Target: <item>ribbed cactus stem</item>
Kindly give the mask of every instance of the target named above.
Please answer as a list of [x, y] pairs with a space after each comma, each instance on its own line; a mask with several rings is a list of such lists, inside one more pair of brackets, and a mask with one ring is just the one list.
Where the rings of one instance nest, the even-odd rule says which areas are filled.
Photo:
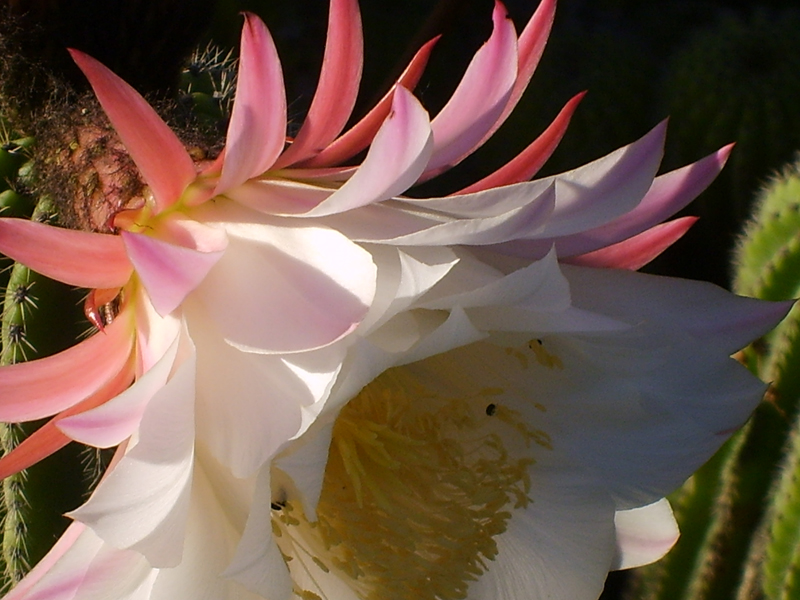
[[[4, 586], [10, 586], [18, 582], [29, 568], [25, 543], [27, 528], [24, 517], [27, 507], [27, 503], [24, 492], [26, 473], [22, 472], [11, 476], [3, 480], [2, 487], [3, 513], [3, 529], [2, 554], [4, 570], [3, 575]], [[4, 454], [13, 449], [23, 439], [24, 435], [19, 425], [0, 423], [0, 448]]]
[[[771, 600], [800, 598], [800, 487], [797, 482], [800, 471], [800, 412], [798, 408], [800, 397], [800, 310], [796, 306], [759, 349], [750, 350], [762, 379], [772, 382], [768, 398], [776, 416], [770, 428], [762, 427], [762, 443], [774, 446], [780, 445], [784, 455], [764, 464], [764, 470], [777, 476], [765, 500], [765, 515], [756, 533], [745, 568], [750, 576], [748, 593], [762, 592]], [[756, 213], [740, 246], [736, 284], [737, 290], [765, 299], [784, 299], [797, 298], [800, 291], [800, 163], [796, 162], [782, 171], [759, 195]], [[744, 590], [739, 597], [745, 599]]]
[[[82, 486], [71, 486], [68, 481], [83, 481], [83, 471], [79, 447], [68, 447], [33, 469], [6, 478], [2, 484], [2, 509], [4, 513], [2, 551], [5, 585], [15, 584], [47, 551], [69, 522], [61, 515], [67, 510], [77, 507], [85, 491]], [[80, 312], [82, 292], [44, 277], [21, 264], [14, 263], [3, 298], [0, 365], [9, 365], [47, 356], [74, 344], [87, 327]], [[3, 453], [9, 452], [37, 427], [38, 423], [0, 424], [0, 443]], [[42, 198], [31, 216], [34, 221], [52, 222], [58, 214], [51, 198]]]
[[207, 126], [216, 127], [226, 123], [232, 107], [236, 84], [237, 61], [231, 51], [224, 51], [210, 43], [205, 48], [196, 50], [181, 74], [180, 84], [182, 101], [187, 104], [198, 119]]
[[758, 196], [754, 218], [748, 226], [739, 248], [734, 288], [740, 294], [774, 300], [791, 298], [800, 285], [800, 162], [795, 162], [774, 179]]
[[766, 528], [766, 545], [763, 558], [763, 590], [769, 600], [785, 600], [800, 598], [800, 420], [794, 424], [791, 434], [791, 441], [787, 448], [786, 458], [781, 468], [781, 475], [771, 497], [771, 505]]

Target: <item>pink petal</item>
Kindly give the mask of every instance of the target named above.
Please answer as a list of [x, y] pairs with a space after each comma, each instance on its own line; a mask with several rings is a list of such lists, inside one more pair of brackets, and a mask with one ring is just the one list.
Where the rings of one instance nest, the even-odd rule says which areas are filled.
[[[226, 241], [221, 239], [213, 240], [210, 248], [195, 248], [170, 243], [141, 234], [122, 231], [122, 237], [129, 256], [156, 310], [160, 315], [165, 316], [177, 308], [188, 294], [200, 284], [211, 269], [223, 255]], [[194, 231], [186, 232], [194, 236]]]
[[517, 77], [517, 42], [513, 24], [502, 4], [496, 2], [493, 15], [494, 29], [490, 38], [477, 52], [450, 100], [431, 123], [434, 135], [434, 152], [423, 178], [430, 178], [456, 164], [475, 149], [491, 129], [504, 109]]
[[144, 555], [152, 567], [176, 566], [180, 563], [185, 541], [184, 535], [191, 494], [195, 436], [194, 418], [195, 390], [195, 363], [193, 353], [183, 363], [149, 403], [140, 424], [138, 442], [103, 479], [87, 502], [68, 516], [86, 524], [110, 546], [120, 549], [132, 549]]
[[98, 333], [73, 347], [52, 356], [28, 362], [5, 366], [0, 371], [0, 420], [8, 422], [21, 422], [47, 417], [73, 406], [97, 391], [124, 369], [131, 356], [133, 337], [130, 315], [123, 311], [103, 333]]
[[502, 124], [513, 110], [527, 87], [543, 53], [555, 17], [556, 0], [542, 0], [518, 40], [519, 63], [518, 74], [509, 98], [500, 116], [481, 141], [479, 145], [491, 136]]
[[657, 177], [651, 187], [638, 206], [613, 221], [595, 229], [584, 232], [573, 237], [557, 240], [560, 257], [586, 253], [610, 244], [616, 243], [656, 225], [685, 207], [711, 183], [723, 167], [734, 145], [729, 145], [716, 152], [692, 164]]
[[119, 288], [129, 280], [133, 270], [120, 236], [63, 229], [23, 219], [0, 219], [0, 252], [13, 259], [46, 276], [71, 285], [89, 288]]
[[[5, 596], [3, 600], [73, 600], [78, 583], [83, 579], [81, 569], [75, 564], [70, 571], [71, 581], [65, 581], [51, 582], [46, 580], [54, 578], [50, 574], [56, 564], [67, 554], [67, 562], [70, 556], [67, 552], [75, 546], [85, 529], [85, 525], [78, 523], [72, 523], [42, 560], [34, 566], [25, 578], [21, 581]], [[74, 558], [79, 558], [85, 571], [85, 562], [79, 551], [70, 553]], [[44, 586], [37, 586], [43, 579], [47, 582]], [[80, 549], [80, 543], [76, 546]]]
[[109, 599], [142, 600], [153, 597], [150, 592], [157, 573], [139, 553], [111, 548], [81, 523], [72, 523], [50, 552], [3, 600], [105, 600]]
[[303, 162], [302, 167], [322, 167], [339, 164], [353, 156], [368, 146], [390, 112], [394, 93], [397, 87], [401, 86], [409, 90], [413, 90], [417, 84], [425, 68], [434, 45], [438, 41], [438, 37], [424, 44], [417, 52], [396, 83], [369, 113], [345, 133], [317, 155]]
[[429, 119], [426, 111], [413, 95], [402, 87], [398, 87], [393, 98], [392, 111], [377, 134], [361, 166], [341, 188], [305, 215], [310, 216], [321, 216], [343, 212], [390, 198], [408, 189], [417, 179], [427, 164], [433, 144]]
[[611, 268], [637, 270], [651, 261], [684, 235], [696, 221], [697, 217], [683, 217], [651, 228], [637, 235], [622, 241], [585, 254], [566, 258], [564, 262], [577, 265], [601, 268]]
[[272, 179], [251, 180], [228, 191], [225, 196], [245, 206], [266, 214], [281, 215], [295, 215], [307, 213], [332, 195], [335, 190], [328, 187], [322, 187], [291, 180]]
[[666, 554], [679, 538], [679, 530], [668, 501], [663, 499], [647, 506], [616, 512], [615, 523], [617, 546], [617, 554], [613, 568], [618, 569], [634, 568], [654, 562]]
[[113, 378], [89, 397], [62, 412], [46, 423], [25, 439], [9, 453], [0, 458], [0, 480], [29, 467], [57, 451], [75, 439], [64, 434], [59, 428], [58, 422], [66, 416], [79, 413], [101, 405], [121, 392], [130, 385], [133, 375], [132, 365], [128, 365]]
[[575, 109], [586, 93], [582, 92], [573, 97], [564, 107], [545, 131], [517, 156], [505, 165], [490, 175], [459, 191], [454, 195], [460, 195], [512, 184], [528, 180], [537, 172], [550, 157], [565, 133]]
[[326, 47], [318, 86], [305, 120], [293, 143], [277, 161], [276, 168], [280, 168], [303, 160], [320, 152], [342, 131], [351, 113], [357, 97], [363, 62], [363, 39], [359, 9], [357, 0], [331, 0]]
[[177, 336], [171, 346], [158, 361], [131, 386], [126, 389], [117, 391], [110, 399], [94, 406], [80, 407], [86, 409], [69, 416], [62, 416], [54, 423], [57, 428], [72, 439], [88, 445], [100, 448], [109, 448], [117, 445], [132, 435], [138, 428], [143, 414], [150, 401], [159, 390], [164, 387], [175, 362], [179, 340]]
[[154, 307], [146, 291], [140, 287], [135, 300], [136, 306], [136, 316], [137, 358], [136, 373], [138, 378], [146, 373], [168, 353], [175, 340], [179, 337], [182, 325], [182, 320], [179, 315], [160, 316]]
[[30, 467], [51, 455], [73, 441], [54, 426], [53, 420], [42, 426], [7, 454], [0, 458], [0, 479], [3, 479]]
[[72, 57], [89, 81], [100, 103], [145, 180], [153, 192], [159, 212], [174, 203], [197, 175], [192, 160], [180, 140], [139, 93], [99, 62], [78, 50], [70, 49]]
[[242, 34], [240, 59], [236, 95], [228, 129], [223, 168], [215, 193], [219, 194], [251, 178], [261, 174], [271, 167], [284, 147], [286, 131], [286, 101], [280, 61], [273, 41], [264, 23], [252, 13], [245, 13], [245, 23]]
[[[219, 264], [197, 290], [197, 294], [229, 343], [243, 350], [267, 354], [299, 351], [327, 346], [348, 333], [363, 319], [374, 296], [376, 272], [371, 255], [339, 233], [322, 227], [304, 226], [291, 227], [244, 222], [227, 224], [231, 243]], [[236, 298], [237, 310], [231, 310], [231, 298]]]

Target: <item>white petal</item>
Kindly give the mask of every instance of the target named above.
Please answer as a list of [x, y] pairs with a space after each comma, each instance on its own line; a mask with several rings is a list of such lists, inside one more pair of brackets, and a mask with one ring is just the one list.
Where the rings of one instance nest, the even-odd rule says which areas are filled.
[[109, 448], [117, 445], [132, 435], [139, 425], [147, 405], [158, 391], [163, 388], [173, 367], [178, 350], [179, 338], [176, 336], [171, 345], [160, 359], [141, 377], [130, 387], [114, 398], [95, 408], [58, 421], [56, 425], [59, 429], [72, 439], [82, 443], [101, 448]]
[[142, 419], [138, 444], [127, 453], [100, 484], [91, 497], [83, 506], [72, 512], [70, 516], [88, 525], [108, 544], [117, 548], [130, 548], [143, 554], [154, 567], [174, 566], [179, 564], [184, 545], [184, 532], [191, 489], [194, 441], [195, 362], [193, 356], [183, 362], [171, 379], [151, 400]]
[[[547, 256], [505, 276], [498, 272], [492, 281], [473, 289], [465, 288], [463, 283], [466, 278], [461, 275], [458, 288], [446, 281], [435, 290], [431, 299], [426, 299], [422, 306], [431, 309], [444, 309], [454, 305], [466, 308], [486, 306], [532, 306], [544, 312], [560, 311], [569, 307], [571, 303], [569, 285], [560, 271], [555, 252], [551, 251]], [[471, 268], [476, 262], [461, 261], [462, 271]]]
[[[256, 213], [231, 207], [217, 217], [232, 219], [225, 224], [230, 236], [229, 249], [196, 292], [230, 344], [247, 351], [262, 353], [294, 352], [326, 346], [350, 332], [364, 318], [375, 292], [375, 265], [367, 252], [334, 230], [292, 221], [264, 218]], [[235, 299], [236, 310], [230, 308]]]
[[227, 503], [221, 503], [219, 492], [207, 477], [203, 468], [197, 468], [194, 477], [191, 504], [189, 508], [185, 534], [181, 535], [181, 541], [185, 543], [183, 558], [177, 567], [160, 570], [154, 584], [152, 594], [147, 600], [264, 600], [261, 596], [252, 593], [236, 582], [223, 578], [222, 573], [233, 556], [241, 530], [231, 521]]
[[332, 436], [333, 418], [324, 424], [317, 423], [314, 428], [292, 445], [274, 461], [273, 466], [277, 470], [273, 484], [273, 490], [284, 488], [283, 492], [289, 497], [299, 497], [304, 512], [310, 521], [316, 521], [316, 508], [321, 494], [325, 468], [327, 464], [328, 452]]
[[[322, 222], [336, 229], [354, 241], [410, 246], [467, 244], [472, 245], [485, 245], [498, 244], [519, 238], [533, 237], [543, 231], [553, 212], [557, 196], [555, 185], [551, 182], [546, 186], [535, 185], [535, 194], [530, 194], [523, 184], [478, 193], [487, 196], [486, 202], [498, 201], [500, 205], [511, 204], [515, 206], [503, 211], [491, 211], [491, 215], [460, 218], [429, 210], [423, 201], [415, 203], [407, 199], [390, 200], [378, 205], [365, 206], [345, 214], [333, 215], [323, 218]], [[503, 201], [510, 196], [514, 198], [513, 202]]]
[[203, 311], [189, 305], [188, 318], [198, 349], [198, 376], [197, 435], [215, 457], [238, 477], [246, 477], [253, 473], [285, 442], [297, 434], [301, 424], [300, 406], [314, 402], [314, 398], [307, 385], [276, 356], [245, 353], [225, 343], [221, 335]]
[[582, 268], [562, 264], [562, 270], [569, 279], [575, 303], [585, 308], [601, 310], [611, 315], [625, 315], [630, 319], [658, 322], [668, 328], [678, 328], [697, 338], [712, 343], [722, 354], [732, 354], [773, 327], [789, 310], [791, 303], [773, 303], [733, 295], [719, 287], [706, 282], [651, 276], [623, 270]]
[[552, 217], [537, 237], [549, 238], [572, 234], [602, 225], [629, 211], [638, 205], [651, 186], [661, 161], [667, 122], [662, 122], [641, 139], [602, 158], [569, 172], [556, 176], [556, 204]]
[[578, 472], [570, 473], [566, 465], [558, 465], [550, 471], [532, 467], [532, 501], [526, 509], [513, 511], [508, 530], [496, 538], [499, 553], [487, 572], [469, 588], [468, 600], [516, 600], [523, 598], [558, 600], [594, 599], [599, 597], [614, 553], [613, 526], [613, 506], [608, 497], [599, 490], [586, 483], [584, 475]]
[[615, 519], [617, 554], [613, 567], [615, 569], [625, 569], [639, 567], [653, 562], [661, 558], [672, 548], [679, 536], [679, 530], [670, 506], [665, 498], [643, 507], [616, 512]]
[[[366, 339], [358, 340], [350, 351], [350, 358], [332, 392], [325, 409], [336, 410], [353, 397], [364, 387], [384, 371], [391, 367], [415, 362], [485, 338], [487, 334], [476, 329], [462, 308], [454, 308], [445, 319], [416, 319], [412, 339], [400, 350], [383, 342], [383, 327]], [[384, 327], [391, 330], [387, 337], [391, 339], [395, 334], [394, 323], [390, 321]]]
[[377, 266], [378, 277], [376, 296], [368, 314], [358, 329], [363, 336], [410, 306], [448, 275], [459, 261], [455, 253], [448, 247], [434, 248], [426, 247], [401, 249], [388, 246], [374, 246], [369, 249]]
[[[388, 243], [400, 245], [452, 245], [456, 244], [479, 245], [497, 244], [523, 237], [532, 237], [544, 228], [552, 214], [556, 197], [556, 187], [551, 185], [547, 187], [539, 194], [520, 207], [495, 216], [466, 219], [447, 218], [441, 223], [432, 223], [423, 229], [404, 234], [388, 239], [379, 239], [375, 237], [378, 230], [366, 232], [363, 241], [372, 241], [376, 243]], [[359, 235], [354, 239], [363, 240]]]
[[271, 494], [269, 469], [267, 468], [259, 475], [252, 506], [243, 535], [238, 545], [232, 562], [221, 575], [236, 582], [264, 598], [290, 598], [292, 590], [292, 580], [273, 535], [272, 524]]
[[678, 333], [640, 325], [629, 331], [606, 335], [547, 338], [543, 341], [559, 362], [559, 369], [539, 369], [530, 384], [540, 401], [548, 406], [548, 417], [552, 430], [559, 431], [560, 449], [598, 476], [618, 503], [618, 508], [631, 508], [650, 503], [671, 492], [707, 460], [726, 439], [731, 429], [741, 425], [760, 399], [764, 387], [738, 363]]
[[[73, 523], [47, 557], [21, 582], [5, 596], [5, 600], [107, 600], [111, 598], [118, 600], [150, 600], [150, 593], [156, 572], [139, 553], [129, 550], [118, 550], [107, 545], [90, 530], [79, 523]], [[58, 558], [51, 562], [51, 556], [59, 553]]]
[[392, 110], [375, 136], [363, 163], [342, 187], [307, 213], [307, 216], [321, 216], [343, 212], [390, 198], [407, 190], [418, 178], [427, 164], [433, 148], [433, 138], [427, 112], [410, 92], [399, 86], [394, 91]]

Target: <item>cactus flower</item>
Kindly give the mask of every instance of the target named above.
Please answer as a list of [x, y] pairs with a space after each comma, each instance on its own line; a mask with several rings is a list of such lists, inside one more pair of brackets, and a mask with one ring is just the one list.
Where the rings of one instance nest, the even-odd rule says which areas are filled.
[[[233, 598], [596, 598], [608, 569], [641, 565], [664, 554], [678, 535], [665, 496], [715, 451], [757, 404], [765, 387], [729, 356], [782, 318], [789, 306], [739, 298], [711, 285], [634, 273], [687, 229], [691, 218], [659, 224], [703, 190], [723, 166], [729, 147], [679, 170], [657, 176], [666, 126], [595, 162], [558, 176], [529, 181], [558, 142], [579, 99], [573, 99], [540, 138], [498, 171], [447, 198], [403, 197], [405, 190], [452, 167], [482, 144], [503, 123], [529, 82], [549, 32], [556, 2], [544, 0], [519, 37], [501, 4], [495, 4], [493, 33], [474, 58], [448, 104], [432, 119], [411, 92], [431, 45], [424, 46], [390, 93], [360, 122], [342, 135], [356, 96], [362, 56], [360, 20], [356, 0], [332, 0], [326, 52], [316, 96], [295, 139], [285, 141], [286, 104], [279, 60], [265, 25], [254, 15], [245, 15], [238, 86], [224, 150], [211, 164], [195, 165], [176, 136], [137, 93], [91, 57], [72, 52], [146, 183], [145, 193], [112, 216], [113, 235], [71, 231], [0, 218], [0, 251], [58, 280], [92, 289], [86, 307], [102, 331], [62, 354], [0, 369], [0, 418], [11, 422], [52, 416], [51, 421], [0, 462], [6, 473], [23, 468], [68, 439], [117, 450], [112, 465], [52, 551], [6, 596], [7, 600]], [[357, 168], [346, 162], [369, 145]]]

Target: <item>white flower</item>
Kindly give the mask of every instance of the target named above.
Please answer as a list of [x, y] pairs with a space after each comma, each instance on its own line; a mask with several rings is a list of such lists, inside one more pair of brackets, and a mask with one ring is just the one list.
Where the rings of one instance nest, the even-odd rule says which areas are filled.
[[[728, 149], [658, 178], [665, 128], [661, 124], [639, 141], [572, 172], [527, 182], [563, 133], [574, 102], [543, 136], [500, 171], [450, 197], [411, 200], [398, 194], [460, 161], [498, 128], [527, 84], [550, 28], [555, 3], [544, 1], [519, 39], [498, 3], [493, 35], [476, 56], [449, 104], [433, 119], [402, 84], [366, 120], [338, 138], [356, 95], [351, 79], [360, 68], [360, 25], [354, 0], [333, 0], [327, 59], [317, 98], [297, 139], [284, 150], [285, 107], [279, 64], [263, 23], [248, 14], [243, 39], [243, 70], [224, 155], [200, 174], [183, 167], [179, 180], [160, 166], [155, 143], [141, 145], [136, 122], [165, 131], [120, 80], [86, 57], [78, 58], [145, 178], [161, 192], [131, 220], [120, 216], [121, 240], [101, 242], [116, 252], [120, 275], [112, 283], [137, 294], [135, 326], [118, 317], [106, 328], [123, 331], [107, 345], [123, 358], [149, 356], [126, 392], [106, 390], [84, 411], [89, 375], [63, 403], [45, 405], [61, 435], [100, 445], [122, 442], [111, 468], [53, 551], [7, 596], [7, 600], [116, 600], [348, 598], [595, 598], [608, 570], [654, 561], [672, 545], [678, 532], [663, 496], [682, 482], [748, 417], [764, 387], [729, 355], [772, 326], [789, 307], [736, 297], [711, 285], [629, 272], [645, 263], [685, 231], [692, 219], [659, 224], [707, 186], [724, 163]], [[22, 227], [0, 219], [0, 248], [23, 247], [21, 258], [39, 258]], [[19, 400], [34, 386], [15, 371], [0, 371], [0, 384], [14, 389]], [[339, 166], [371, 141], [370, 150], [358, 170]], [[344, 112], [331, 94], [342, 75], [347, 87]], [[400, 82], [411, 87], [421, 65], [417, 58]], [[63, 370], [79, 362], [70, 354], [56, 359]], [[124, 98], [138, 109], [126, 117]]]

